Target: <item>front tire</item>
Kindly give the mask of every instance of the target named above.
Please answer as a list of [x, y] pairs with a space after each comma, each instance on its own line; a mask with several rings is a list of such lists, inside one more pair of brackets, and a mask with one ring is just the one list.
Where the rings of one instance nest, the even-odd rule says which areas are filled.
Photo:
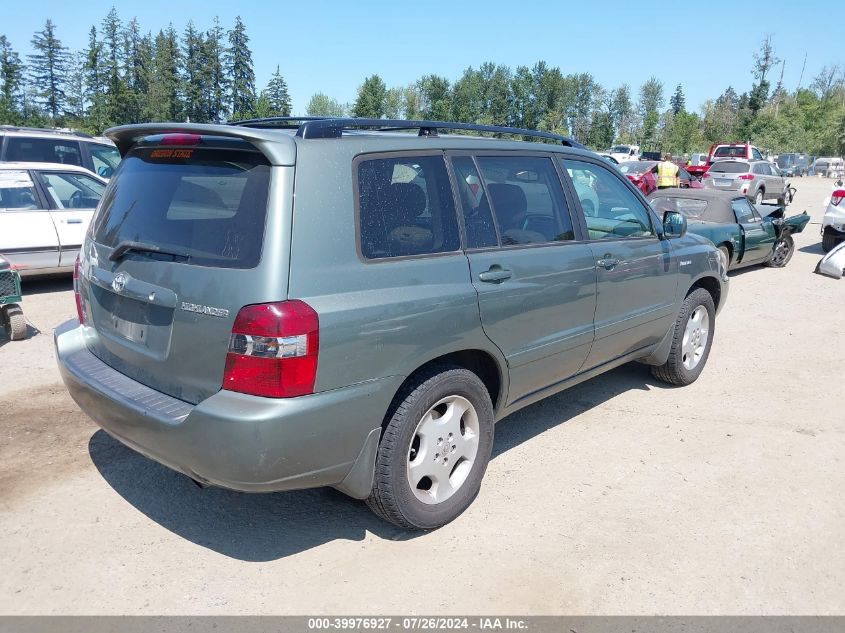
[[785, 267], [791, 259], [794, 253], [795, 247], [793, 237], [788, 235], [777, 240], [774, 245], [772, 254], [767, 264], [769, 267], [780, 268]]
[[678, 386], [685, 386], [694, 382], [700, 375], [708, 359], [715, 330], [715, 305], [712, 297], [708, 291], [698, 287], [686, 297], [676, 320], [670, 354], [665, 364], [658, 366], [652, 366], [652, 374], [661, 381]]
[[427, 370], [405, 386], [396, 397], [391, 415], [382, 435], [376, 460], [373, 487], [366, 504], [380, 517], [404, 529], [423, 530], [436, 529], [452, 521], [464, 511], [476, 497], [492, 451], [494, 419], [492, 402], [484, 383], [473, 373], [463, 367], [440, 365]]

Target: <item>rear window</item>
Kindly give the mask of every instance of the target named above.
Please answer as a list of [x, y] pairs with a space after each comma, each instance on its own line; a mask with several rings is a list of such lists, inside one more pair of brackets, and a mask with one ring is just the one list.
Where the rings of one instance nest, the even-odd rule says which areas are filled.
[[720, 162], [712, 165], [709, 170], [710, 172], [725, 173], [744, 173], [749, 171], [750, 166], [748, 163], [734, 162]]
[[661, 218], [665, 212], [678, 212], [690, 219], [696, 219], [701, 217], [709, 204], [706, 200], [686, 198], [668, 197], [658, 197], [653, 199], [649, 202]]
[[623, 174], [634, 173], [642, 173], [650, 170], [655, 167], [655, 163], [652, 161], [629, 161], [619, 165], [618, 168]]
[[745, 146], [721, 146], [716, 148], [713, 155], [715, 157], [730, 157], [747, 158], [747, 150]]
[[125, 157], [105, 194], [95, 224], [95, 241], [113, 248], [126, 240], [153, 244], [172, 254], [144, 254], [140, 256], [169, 259], [197, 265], [230, 268], [251, 268], [256, 266], [260, 258], [265, 222], [271, 166], [259, 152], [210, 149], [186, 149], [138, 148]]
[[82, 162], [79, 142], [45, 138], [33, 138], [11, 136], [7, 138], [5, 161], [42, 162], [81, 166]]

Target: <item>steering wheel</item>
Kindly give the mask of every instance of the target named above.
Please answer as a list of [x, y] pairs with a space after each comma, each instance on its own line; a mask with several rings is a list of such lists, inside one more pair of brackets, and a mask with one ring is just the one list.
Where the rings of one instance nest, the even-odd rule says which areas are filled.
[[83, 194], [79, 189], [73, 192], [68, 201], [69, 208], [81, 208], [83, 204]]

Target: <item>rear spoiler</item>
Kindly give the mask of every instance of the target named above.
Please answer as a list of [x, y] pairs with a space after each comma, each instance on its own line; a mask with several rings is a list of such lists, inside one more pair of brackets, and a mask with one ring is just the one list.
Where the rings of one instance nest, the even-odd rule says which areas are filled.
[[146, 136], [169, 133], [182, 133], [214, 136], [239, 139], [249, 142], [262, 152], [273, 165], [290, 166], [295, 164], [296, 144], [292, 135], [283, 131], [268, 129], [252, 128], [215, 124], [146, 123], [146, 124], [127, 125], [110, 128], [103, 134], [114, 142], [122, 156], [126, 155], [133, 145]]

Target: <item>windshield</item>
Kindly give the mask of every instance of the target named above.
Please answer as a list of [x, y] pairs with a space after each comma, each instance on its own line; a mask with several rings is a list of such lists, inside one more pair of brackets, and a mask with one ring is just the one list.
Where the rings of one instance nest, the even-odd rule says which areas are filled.
[[776, 160], [777, 165], [782, 168], [791, 166], [795, 162], [793, 155], [780, 155]]
[[156, 245], [165, 251], [185, 254], [191, 264], [232, 268], [251, 268], [258, 264], [262, 244], [269, 186], [270, 165], [258, 152], [211, 149], [164, 149], [147, 147], [134, 150], [125, 157], [106, 192], [95, 221], [94, 238], [97, 243], [113, 248], [126, 241]]
[[616, 145], [618, 146], [613, 146], [611, 149], [611, 153], [626, 153], [626, 154], [631, 150], [630, 146], [624, 145]]
[[709, 170], [710, 172], [727, 173], [745, 173], [749, 171], [750, 167], [748, 163], [728, 161], [724, 162], [719, 162], [712, 165]]

